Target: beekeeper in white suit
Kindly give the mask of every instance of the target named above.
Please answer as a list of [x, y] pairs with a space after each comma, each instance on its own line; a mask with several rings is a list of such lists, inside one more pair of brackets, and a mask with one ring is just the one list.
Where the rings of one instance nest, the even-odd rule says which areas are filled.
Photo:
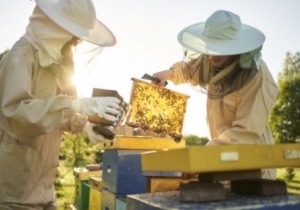
[[82, 41], [86, 41], [102, 47], [113, 46], [116, 42], [115, 37], [107, 27], [96, 19], [95, 9], [91, 0], [35, 0], [36, 4], [25, 33], [2, 59], [0, 65], [0, 103], [1, 107], [0, 116], [0, 210], [29, 210], [56, 209], [56, 202], [54, 188], [62, 131], [66, 130], [74, 133], [85, 132], [91, 142], [95, 143], [103, 141], [103, 137], [92, 132], [92, 124], [87, 121], [87, 115], [96, 115], [107, 120], [116, 121], [116, 116], [119, 112], [119, 99], [113, 97], [77, 98], [75, 87], [71, 81], [71, 77], [74, 73], [72, 54], [72, 48]]
[[[161, 82], [157, 85], [163, 86], [166, 80], [172, 81], [176, 84], [188, 83], [200, 88], [199, 90], [207, 94], [207, 120], [211, 136], [208, 146], [215, 145], [256, 144], [273, 144], [273, 138], [267, 123], [269, 115], [278, 96], [278, 88], [267, 66], [261, 58], [261, 51], [265, 38], [264, 34], [258, 29], [242, 23], [239, 16], [229, 11], [220, 10], [215, 12], [204, 22], [200, 22], [186, 27], [178, 34], [178, 41], [183, 46], [190, 58], [176, 63], [169, 69], [155, 73], [154, 76], [159, 78]], [[272, 169], [262, 170], [262, 178], [275, 179], [276, 171]]]

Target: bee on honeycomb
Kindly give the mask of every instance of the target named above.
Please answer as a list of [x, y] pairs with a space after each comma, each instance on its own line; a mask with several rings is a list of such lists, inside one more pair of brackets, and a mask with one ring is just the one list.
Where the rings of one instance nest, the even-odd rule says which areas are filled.
[[130, 101], [130, 110], [126, 120], [126, 124], [134, 128], [141, 128], [145, 130], [149, 130], [153, 131], [158, 134], [164, 133], [168, 135], [173, 138], [176, 142], [180, 142], [182, 135], [182, 130], [184, 118], [186, 110], [187, 100], [189, 96], [164, 88], [159, 87], [153, 84], [149, 83], [133, 78], [134, 83], [133, 84]]

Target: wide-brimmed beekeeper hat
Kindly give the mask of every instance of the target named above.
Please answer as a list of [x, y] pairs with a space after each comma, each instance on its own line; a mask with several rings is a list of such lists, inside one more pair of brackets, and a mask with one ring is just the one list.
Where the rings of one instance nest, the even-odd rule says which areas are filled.
[[242, 24], [239, 16], [231, 12], [223, 10], [220, 10], [215, 12], [204, 22], [197, 23], [189, 26], [180, 31], [178, 35], [178, 40], [181, 45], [185, 48], [193, 51], [199, 53], [211, 55], [233, 55], [246, 53], [258, 48], [262, 46], [265, 40], [264, 34], [259, 30], [255, 28], [248, 25]]
[[87, 41], [91, 43], [105, 47], [115, 45], [116, 41], [114, 34], [102, 23], [96, 19], [96, 12], [93, 4], [91, 0], [35, 0], [37, 5], [51, 20], [64, 29], [73, 35], [79, 38]]

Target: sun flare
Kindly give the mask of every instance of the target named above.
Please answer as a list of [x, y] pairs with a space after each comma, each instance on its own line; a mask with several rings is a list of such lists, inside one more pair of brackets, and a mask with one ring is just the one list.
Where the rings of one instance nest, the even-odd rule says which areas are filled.
[[73, 80], [76, 86], [78, 97], [90, 97], [92, 93], [92, 80], [91, 76], [90, 76], [88, 71], [84, 71], [84, 69], [78, 70], [76, 68], [75, 72], [75, 76], [74, 74]]

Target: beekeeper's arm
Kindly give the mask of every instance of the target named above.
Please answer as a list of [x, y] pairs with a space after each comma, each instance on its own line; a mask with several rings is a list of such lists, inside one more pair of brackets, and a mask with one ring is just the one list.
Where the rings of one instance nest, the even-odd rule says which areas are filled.
[[72, 100], [72, 98], [66, 95], [58, 95], [47, 98], [40, 97], [38, 98], [33, 95], [31, 91], [33, 87], [32, 86], [33, 69], [36, 63], [32, 54], [26, 47], [27, 51], [15, 50], [6, 56], [9, 56], [1, 66], [2, 69], [0, 73], [1, 89], [2, 96], [1, 101], [1, 125], [8, 134], [14, 138], [21, 140], [33, 137], [39, 135], [49, 133], [62, 128], [75, 113], [80, 113], [84, 115], [95, 114], [99, 116], [112, 121], [117, 120], [110, 114], [114, 114], [118, 113], [119, 105], [118, 106], [119, 100], [113, 97], [84, 99]]
[[166, 80], [171, 81], [176, 85], [182, 84], [188, 82], [193, 85], [198, 85], [200, 84], [199, 80], [202, 75], [199, 75], [199, 72], [202, 67], [201, 65], [205, 58], [200, 56], [199, 58], [193, 60], [188, 64], [184, 62], [178, 62], [174, 63], [170, 69], [158, 72], [153, 74], [153, 76], [159, 78], [160, 80], [161, 81], [157, 84], [160, 86], [164, 86]]

